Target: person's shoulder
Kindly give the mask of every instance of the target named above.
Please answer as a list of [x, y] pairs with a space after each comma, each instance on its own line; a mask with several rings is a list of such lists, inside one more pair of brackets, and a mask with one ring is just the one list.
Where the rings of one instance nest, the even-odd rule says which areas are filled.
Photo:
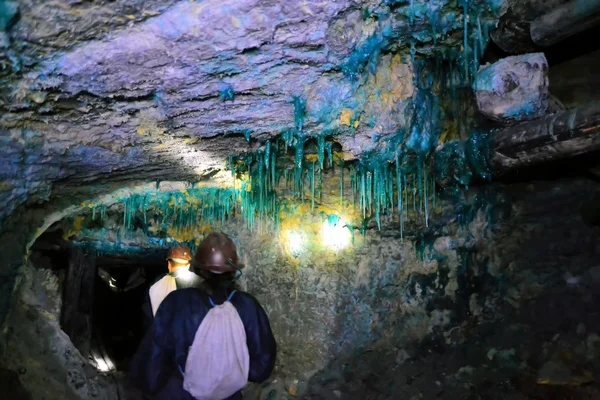
[[206, 312], [210, 307], [209, 302], [205, 294], [197, 288], [187, 288], [173, 291], [167, 295], [160, 305], [156, 314], [155, 320], [169, 320], [175, 317], [179, 317], [185, 315], [192, 317]]
[[196, 306], [200, 303], [205, 304], [208, 302], [206, 294], [197, 288], [192, 287], [190, 288], [186, 288], [175, 290], [168, 294], [163, 301], [175, 306], [178, 308], [181, 308], [187, 306]]
[[194, 287], [184, 288], [175, 290], [170, 293], [169, 296], [173, 296], [180, 299], [202, 299], [207, 296], [201, 289]]

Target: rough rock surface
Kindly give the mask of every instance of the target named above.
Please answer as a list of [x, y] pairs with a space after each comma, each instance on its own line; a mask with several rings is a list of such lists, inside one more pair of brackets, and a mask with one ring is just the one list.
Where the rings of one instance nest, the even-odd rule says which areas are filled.
[[479, 70], [473, 85], [478, 107], [481, 113], [492, 120], [503, 121], [525, 120], [534, 119], [545, 114], [548, 107], [548, 63], [543, 53], [534, 53], [524, 55], [507, 57], [490, 65], [483, 66]]
[[5, 368], [17, 372], [22, 385], [32, 399], [40, 400], [69, 399], [97, 399], [113, 400], [118, 398], [117, 388], [110, 378], [99, 374], [81, 355], [71, 342], [68, 336], [60, 330], [59, 320], [61, 305], [61, 285], [59, 276], [52, 270], [36, 268], [29, 264], [24, 270], [23, 280], [19, 290], [16, 294], [16, 303], [7, 321], [5, 338], [1, 348], [0, 361]]
[[[123, 182], [177, 179], [195, 181], [222, 169], [227, 155], [249, 149], [243, 135], [249, 130], [253, 139], [266, 139], [294, 126], [293, 96], [308, 98], [308, 116], [302, 128], [308, 133], [342, 125], [338, 117], [344, 108], [354, 109], [356, 100], [368, 103], [366, 95], [356, 95], [364, 82], [345, 79], [338, 67], [353, 48], [376, 28], [363, 20], [350, 1], [327, 2], [229, 1], [163, 3], [118, 2], [103, 6], [88, 3], [59, 1], [48, 5], [21, 4], [21, 17], [10, 32], [15, 49], [25, 64], [22, 74], [6, 78], [1, 97], [2, 163], [11, 167], [2, 170], [0, 190], [1, 221], [21, 204], [49, 200], [55, 180], [77, 185], [112, 180]], [[380, 123], [388, 134], [394, 126], [388, 126], [397, 109], [389, 106]], [[354, 21], [355, 31], [338, 32], [335, 27], [339, 20]], [[233, 98], [220, 96], [224, 84], [234, 92]], [[410, 91], [398, 93], [394, 103], [411, 95]], [[411, 76], [400, 76], [405, 86]], [[349, 36], [342, 41], [336, 34]]]
[[16, 3], [18, 11], [3, 24], [0, 97], [0, 122], [1, 164], [10, 166], [0, 171], [0, 223], [21, 205], [47, 202], [62, 191], [83, 188], [97, 192], [99, 182], [126, 185], [141, 181], [168, 180], [195, 181], [215, 177], [229, 154], [247, 150], [288, 129], [296, 127], [293, 96], [306, 99], [306, 115], [300, 127], [307, 135], [324, 132], [353, 134], [355, 138], [343, 141], [344, 148], [353, 154], [372, 148], [380, 138], [395, 132], [403, 122], [402, 111], [412, 93], [412, 68], [403, 60], [385, 55], [386, 50], [408, 55], [411, 43], [423, 53], [431, 53], [431, 35], [435, 35], [436, 47], [455, 47], [462, 39], [458, 5], [447, 1], [401, 4], [381, 0], [293, 1], [258, 0], [238, 1], [99, 1], [91, 2], [64, 0], [45, 2], [27, 0]]

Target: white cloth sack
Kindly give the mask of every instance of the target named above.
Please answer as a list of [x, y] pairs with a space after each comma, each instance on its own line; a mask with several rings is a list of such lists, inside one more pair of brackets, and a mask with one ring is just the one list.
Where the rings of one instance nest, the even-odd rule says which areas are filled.
[[229, 301], [235, 292], [228, 297], [227, 301], [220, 305], [214, 305], [209, 311], [200, 325], [196, 333], [186, 361], [183, 388], [198, 400], [222, 400], [227, 398], [243, 388], [248, 383], [249, 365], [249, 354], [245, 329], [236, 309]]
[[175, 278], [169, 275], [167, 275], [158, 281], [150, 288], [149, 293], [153, 315], [155, 316], [158, 309], [160, 305], [167, 295], [173, 291], [177, 290], [176, 282]]

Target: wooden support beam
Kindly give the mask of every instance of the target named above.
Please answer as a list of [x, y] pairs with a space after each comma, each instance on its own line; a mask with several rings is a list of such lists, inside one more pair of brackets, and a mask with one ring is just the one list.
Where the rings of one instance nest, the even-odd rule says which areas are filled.
[[535, 120], [522, 123], [505, 128], [496, 133], [494, 162], [496, 170], [501, 173], [511, 169], [564, 158], [600, 149], [600, 101], [592, 102], [571, 110], [561, 112]]
[[92, 317], [94, 293], [94, 288], [96, 271], [95, 256], [86, 254], [82, 249], [74, 248], [69, 249], [69, 262], [67, 274], [64, 285], [62, 313], [61, 314], [61, 322], [62, 330], [70, 337], [72, 342], [80, 351], [86, 359], [89, 355], [92, 331]]
[[600, 24], [600, 0], [574, 0], [557, 7], [551, 11], [539, 17], [532, 22], [530, 26], [530, 34], [533, 41], [536, 45], [544, 47], [550, 46], [578, 33], [585, 31], [595, 26]]
[[497, 27], [491, 32], [491, 36], [494, 42], [504, 51], [511, 54], [520, 54], [536, 51], [536, 46], [533, 42], [530, 36], [530, 26], [531, 22], [540, 16], [551, 11], [561, 5], [568, 2], [568, 0], [507, 0], [508, 6], [506, 13], [500, 19]]

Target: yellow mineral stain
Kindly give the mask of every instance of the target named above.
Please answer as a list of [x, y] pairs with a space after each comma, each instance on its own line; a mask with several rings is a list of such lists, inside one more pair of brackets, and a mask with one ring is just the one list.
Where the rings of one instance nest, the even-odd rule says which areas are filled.
[[144, 128], [140, 127], [137, 128], [137, 133], [140, 135], [144, 135], [145, 133], [145, 132]]
[[190, 241], [195, 240], [200, 237], [204, 236], [212, 231], [212, 227], [209, 225], [200, 223], [200, 224], [183, 228], [177, 228], [173, 226], [169, 226], [167, 229], [167, 233], [172, 240], [179, 242]]
[[161, 144], [156, 146], [155, 145], [154, 150], [159, 150], [166, 149], [168, 146], [165, 144]]
[[68, 240], [68, 238], [79, 233], [82, 229], [85, 218], [84, 216], [77, 216], [73, 222], [72, 226], [63, 233], [63, 239]]
[[341, 124], [348, 126], [350, 126], [352, 114], [351, 110], [347, 109], [342, 109], [340, 115], [339, 120]]

